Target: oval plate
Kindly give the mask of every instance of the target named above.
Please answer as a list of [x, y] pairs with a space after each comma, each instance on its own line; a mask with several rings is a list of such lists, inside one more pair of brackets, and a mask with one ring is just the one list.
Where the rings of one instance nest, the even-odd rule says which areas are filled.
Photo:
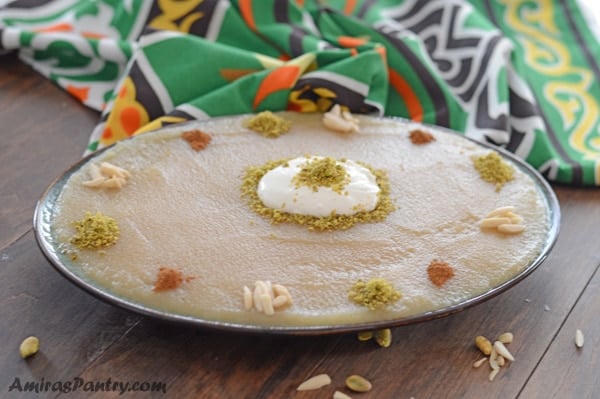
[[[541, 175], [529, 165], [513, 154], [489, 144], [476, 141], [480, 145], [495, 150], [526, 174], [530, 176], [537, 185], [547, 205], [549, 222], [549, 228], [546, 241], [537, 257], [515, 276], [479, 295], [471, 297], [453, 305], [435, 310], [394, 319], [371, 322], [333, 325], [299, 326], [263, 326], [224, 322], [183, 315], [156, 309], [116, 295], [106, 288], [95, 284], [80, 274], [65, 258], [52, 234], [52, 224], [56, 202], [68, 179], [84, 165], [109, 147], [81, 159], [53, 182], [40, 198], [35, 209], [33, 222], [36, 239], [43, 253], [58, 272], [79, 287], [100, 299], [117, 306], [146, 316], [169, 321], [224, 330], [263, 333], [310, 335], [355, 332], [401, 326], [444, 317], [481, 303], [499, 294], [512, 287], [529, 275], [545, 260], [555, 243], [559, 233], [560, 215], [559, 203], [551, 187]], [[456, 132], [440, 127], [423, 125], [423, 127], [458, 135], [468, 140], [475, 141]], [[202, 121], [193, 121], [180, 125], [197, 127], [202, 125]], [[403, 123], [420, 126], [414, 122], [398, 118], [390, 118]], [[174, 129], [172, 124], [169, 128]]]

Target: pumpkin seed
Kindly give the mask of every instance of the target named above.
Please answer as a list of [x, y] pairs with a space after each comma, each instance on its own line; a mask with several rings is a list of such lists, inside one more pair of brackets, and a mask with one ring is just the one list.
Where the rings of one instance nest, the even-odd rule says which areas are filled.
[[22, 358], [26, 358], [33, 355], [38, 352], [39, 348], [39, 339], [34, 336], [29, 336], [22, 341], [19, 348], [20, 354]]
[[364, 332], [359, 332], [357, 335], [357, 337], [359, 341], [367, 341], [373, 338], [373, 332], [371, 331], [362, 331]]
[[485, 337], [480, 335], [475, 338], [475, 344], [480, 351], [485, 355], [490, 355], [490, 354], [492, 350], [492, 345], [490, 341]]
[[513, 334], [509, 332], [505, 332], [499, 336], [497, 340], [503, 343], [503, 344], [507, 344], [512, 343], [513, 339]]
[[391, 330], [389, 329], [382, 329], [384, 330], [379, 330], [375, 332], [375, 339], [378, 344], [382, 347], [386, 348], [390, 346], [392, 341], [392, 337]]
[[368, 380], [361, 376], [357, 375], [352, 375], [347, 378], [345, 382], [347, 387], [351, 390], [355, 392], [369, 392], [372, 388], [372, 384]]

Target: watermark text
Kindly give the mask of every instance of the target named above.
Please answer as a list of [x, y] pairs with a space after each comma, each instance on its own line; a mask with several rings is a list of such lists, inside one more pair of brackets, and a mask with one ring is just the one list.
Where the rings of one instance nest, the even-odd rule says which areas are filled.
[[77, 376], [71, 380], [61, 381], [48, 381], [43, 378], [37, 381], [22, 381], [19, 377], [15, 377], [8, 389], [8, 392], [19, 392], [42, 393], [51, 392], [68, 394], [74, 392], [117, 392], [121, 395], [131, 392], [155, 392], [166, 393], [167, 389], [167, 383], [158, 381], [120, 381], [109, 378], [105, 380], [86, 380]]

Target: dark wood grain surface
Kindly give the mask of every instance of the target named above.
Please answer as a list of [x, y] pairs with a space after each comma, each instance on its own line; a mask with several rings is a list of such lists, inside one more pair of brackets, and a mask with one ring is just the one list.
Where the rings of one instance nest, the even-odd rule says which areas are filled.
[[[346, 376], [359, 373], [374, 383], [371, 393], [350, 395], [354, 398], [595, 398], [600, 396], [600, 294], [600, 190], [554, 186], [562, 208], [561, 234], [553, 252], [541, 267], [515, 287], [482, 304], [446, 318], [394, 329], [392, 347], [382, 349], [372, 342], [359, 342], [353, 334], [309, 337], [271, 336], [205, 330], [157, 321], [105, 304], [72, 285], [54, 270], [38, 249], [32, 229], [32, 215], [37, 200], [51, 181], [81, 157], [98, 116], [19, 61], [14, 55], [0, 56], [0, 343], [0, 398], [38, 397], [213, 398], [331, 398], [336, 389], [342, 390]], [[499, 373], [493, 382], [488, 381], [488, 368], [473, 369], [472, 363], [481, 357], [472, 342], [479, 333], [491, 337], [510, 330], [515, 338], [510, 348], [516, 359]], [[330, 374], [332, 385], [313, 392], [296, 392], [296, 387], [308, 377], [321, 373]], [[30, 334], [40, 337], [41, 351], [25, 361], [17, 353], [20, 341]], [[42, 393], [20, 392], [27, 382], [41, 382]], [[574, 345], [575, 329], [583, 330], [586, 344], [579, 350]], [[130, 383], [131, 392], [106, 391], [118, 382]], [[59, 393], [57, 384], [77, 384], [77, 391]], [[141, 392], [156, 382], [159, 392]], [[102, 388], [103, 382], [105, 391], [90, 392], [90, 388]]]

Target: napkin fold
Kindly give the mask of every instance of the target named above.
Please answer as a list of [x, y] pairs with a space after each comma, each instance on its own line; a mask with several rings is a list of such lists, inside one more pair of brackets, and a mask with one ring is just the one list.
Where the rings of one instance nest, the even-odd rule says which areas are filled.
[[456, 130], [469, 137], [503, 147], [524, 159], [552, 182], [600, 186], [600, 47], [595, 30], [600, 28], [578, 0], [330, 0], [326, 1], [306, 0], [190, 0], [186, 1], [112, 0], [0, 0], [0, 51], [18, 51], [21, 59], [91, 108], [101, 112], [100, 121], [90, 136], [88, 151], [95, 151], [119, 140], [172, 123], [217, 116], [265, 111], [325, 112], [337, 103], [356, 113], [403, 117]]

